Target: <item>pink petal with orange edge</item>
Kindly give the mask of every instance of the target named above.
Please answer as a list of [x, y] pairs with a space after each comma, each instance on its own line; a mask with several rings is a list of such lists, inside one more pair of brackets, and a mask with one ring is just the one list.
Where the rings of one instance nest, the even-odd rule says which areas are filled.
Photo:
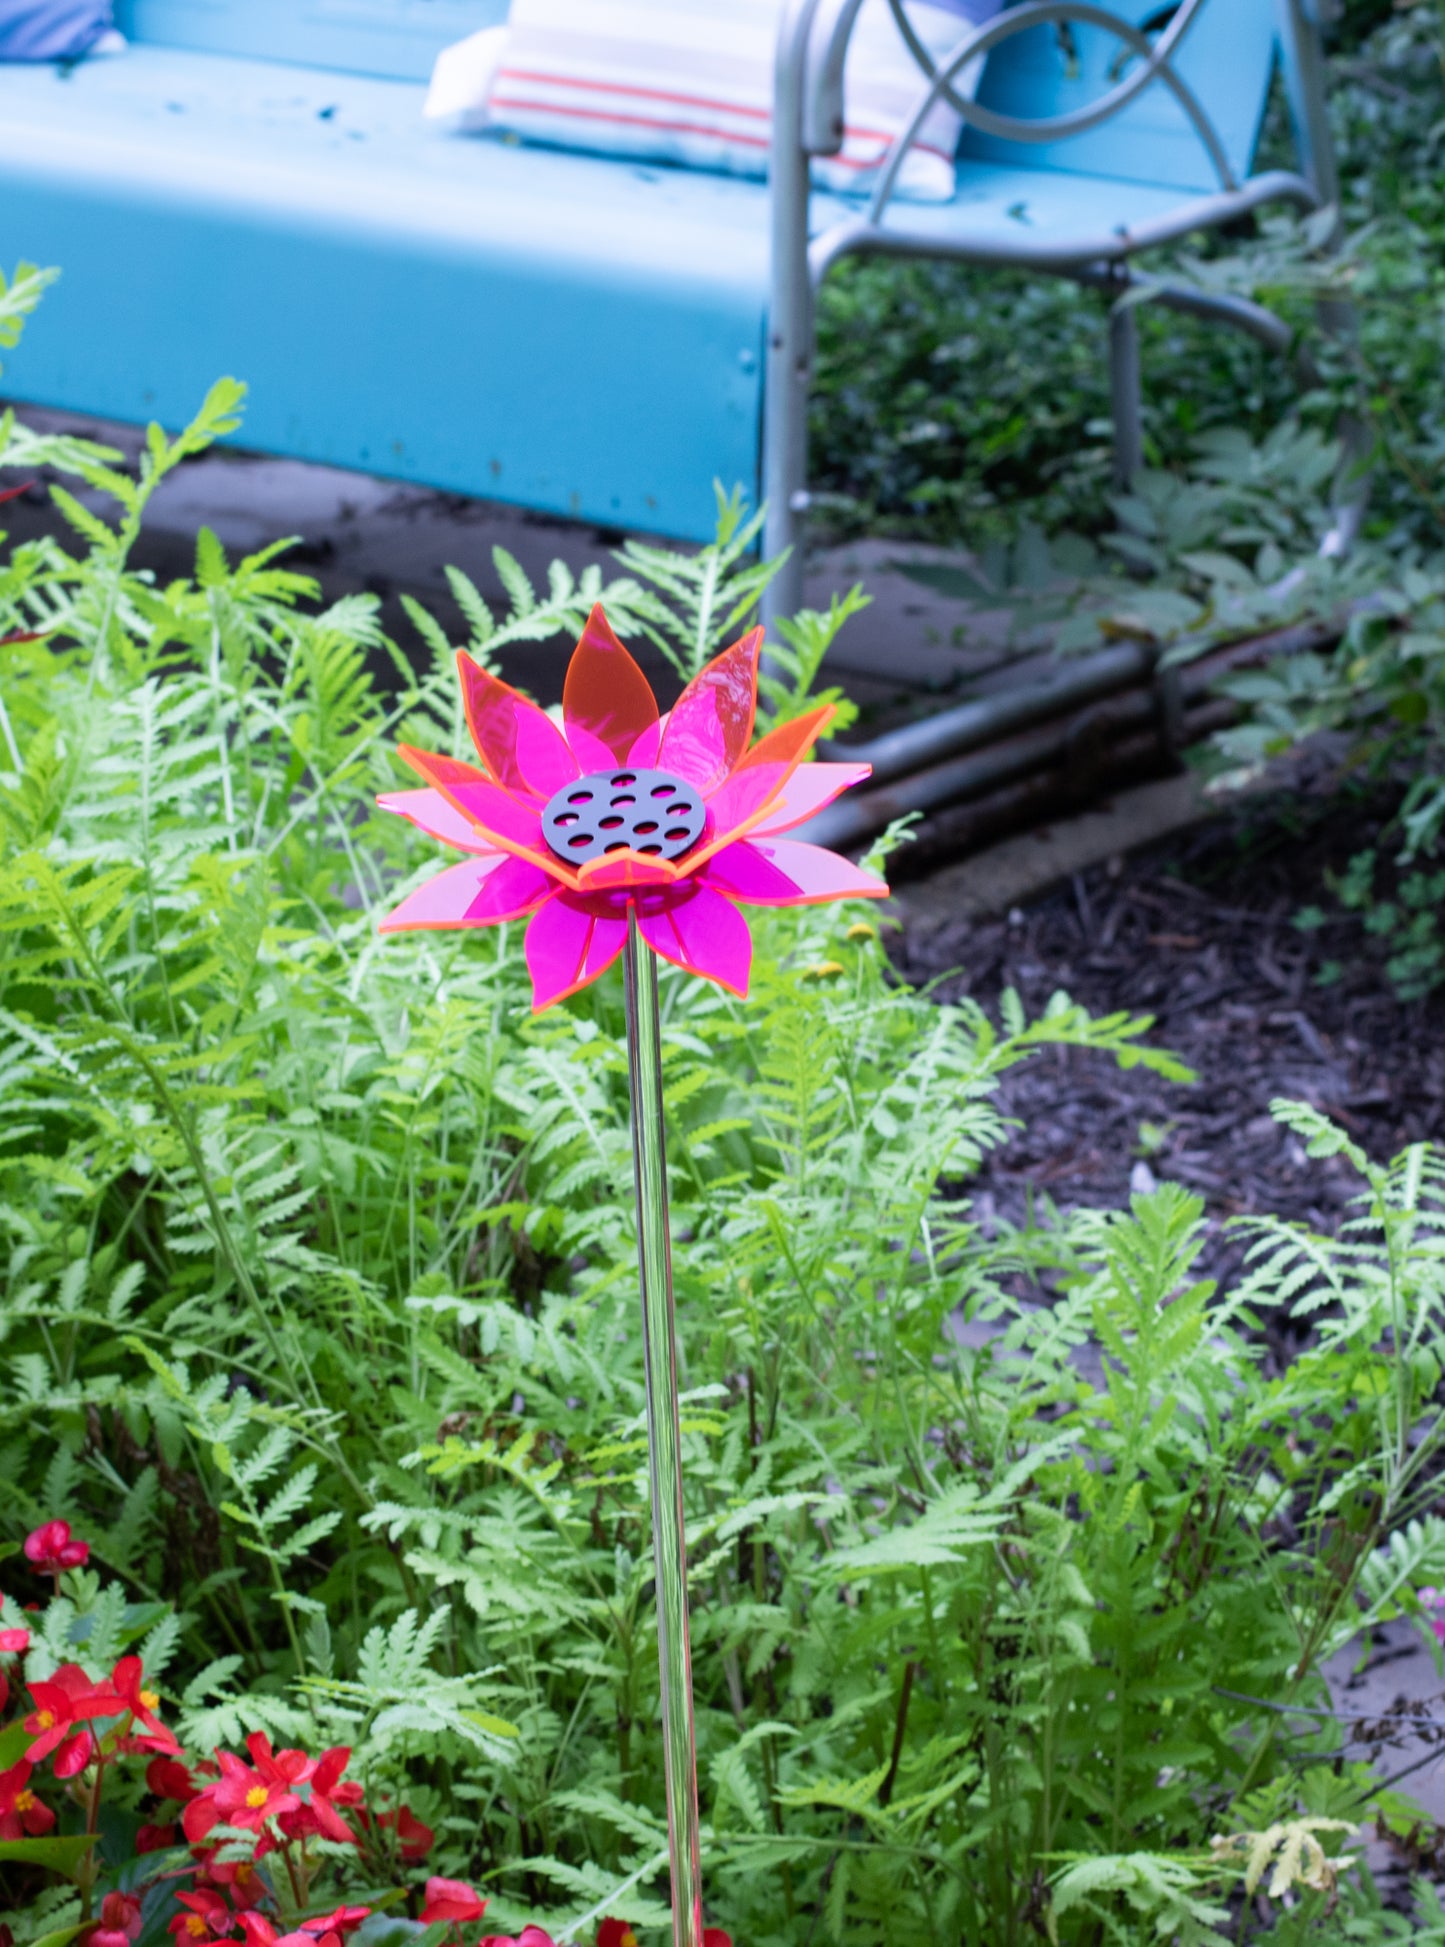
[[701, 880], [743, 903], [776, 906], [822, 903], [839, 899], [885, 897], [889, 891], [885, 881], [832, 851], [800, 841], [787, 839], [760, 839], [754, 834], [716, 854], [702, 869]]
[[670, 885], [680, 877], [685, 865], [679, 866], [662, 859], [645, 856], [630, 849], [603, 855], [584, 864], [578, 869], [577, 882], [579, 891], [594, 892], [631, 887]]
[[595, 922], [593, 916], [571, 899], [558, 892], [533, 915], [525, 937], [525, 953], [533, 984], [533, 1009], [539, 1011], [570, 994], [579, 985]]
[[651, 687], [639, 666], [616, 636], [599, 604], [594, 606], [568, 666], [564, 688], [563, 709], [568, 741], [585, 771], [608, 769], [625, 762], [642, 763], [632, 750], [658, 723], [658, 707]]
[[[476, 829], [481, 841], [493, 844], [497, 849], [532, 858], [536, 863], [549, 867], [552, 857], [543, 834], [539, 808], [511, 795], [471, 765], [401, 745], [398, 750], [403, 760], [429, 783]], [[572, 883], [571, 870], [559, 863], [558, 878]]]
[[592, 936], [578, 982], [579, 986], [590, 984], [613, 964], [623, 951], [627, 936], [627, 920], [613, 917], [598, 916], [595, 920]]
[[743, 758], [752, 735], [756, 709], [757, 665], [764, 631], [755, 629], [708, 664], [686, 687], [668, 717], [660, 742], [656, 767], [689, 783], [706, 796], [714, 791]]
[[731, 902], [706, 884], [692, 880], [685, 895], [674, 898], [664, 895], [652, 910], [639, 903], [638, 924], [643, 938], [663, 957], [687, 971], [714, 981], [743, 998], [747, 995], [753, 944], [746, 921]]
[[837, 763], [817, 761], [800, 765], [782, 787], [778, 800], [752, 829], [750, 836], [755, 839], [789, 830], [816, 814], [843, 791], [867, 779], [871, 774], [871, 765], [864, 763]]
[[380, 932], [453, 929], [496, 924], [532, 911], [552, 890], [552, 880], [528, 863], [501, 853], [452, 865], [425, 882], [380, 922]]
[[533, 1009], [539, 1012], [589, 984], [613, 963], [626, 943], [626, 917], [620, 917], [564, 890], [550, 898], [537, 910], [525, 935], [526, 956], [533, 983]]
[[434, 788], [381, 794], [376, 801], [380, 809], [405, 817], [426, 833], [464, 851], [486, 853], [496, 851], [445, 797]]
[[824, 706], [767, 733], [708, 800], [710, 835], [706, 846], [709, 852], [758, 820], [785, 786], [835, 713], [832, 706]]
[[482, 669], [464, 652], [458, 652], [457, 661], [466, 718], [477, 750], [489, 772], [505, 790], [545, 804], [557, 790], [580, 775], [578, 763], [561, 731], [535, 703]]

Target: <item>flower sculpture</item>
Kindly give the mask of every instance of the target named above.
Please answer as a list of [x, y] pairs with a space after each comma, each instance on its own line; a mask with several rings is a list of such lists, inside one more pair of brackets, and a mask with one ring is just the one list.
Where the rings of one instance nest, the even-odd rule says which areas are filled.
[[665, 959], [746, 996], [752, 941], [738, 905], [783, 906], [887, 894], [884, 881], [823, 848], [783, 836], [868, 773], [868, 765], [804, 761], [835, 713], [829, 705], [773, 729], [752, 745], [762, 629], [755, 629], [708, 664], [663, 717], [645, 675], [613, 632], [600, 606], [594, 608], [568, 667], [561, 727], [527, 698], [458, 653], [465, 714], [482, 766], [404, 746], [400, 753], [427, 788], [386, 794], [378, 802], [470, 856], [429, 879], [382, 922], [382, 931], [482, 927], [528, 916], [525, 950], [538, 1011], [587, 986], [624, 951], [631, 911], [643, 940]]
[[[568, 667], [560, 729], [543, 710], [460, 654], [458, 660], [465, 714], [482, 766], [402, 747], [401, 754], [427, 788], [384, 795], [378, 802], [468, 855], [425, 882], [383, 921], [382, 931], [482, 927], [527, 916], [525, 948], [537, 1011], [564, 999], [624, 959], [661, 1689], [660, 1725], [668, 1819], [675, 1947], [724, 1947], [727, 1936], [703, 1925], [680, 1432], [666, 1176], [656, 955], [745, 997], [753, 944], [740, 905], [785, 906], [887, 894], [885, 882], [825, 849], [785, 835], [870, 771], [866, 764], [804, 762], [835, 712], [829, 705], [774, 728], [753, 744], [762, 629], [753, 630], [700, 670], [664, 717], [643, 673], [595, 606]], [[433, 1879], [423, 1920], [477, 1918], [480, 1898], [462, 1884]], [[552, 1947], [547, 1935], [531, 1927], [515, 1942], [497, 1935], [479, 1947]]]

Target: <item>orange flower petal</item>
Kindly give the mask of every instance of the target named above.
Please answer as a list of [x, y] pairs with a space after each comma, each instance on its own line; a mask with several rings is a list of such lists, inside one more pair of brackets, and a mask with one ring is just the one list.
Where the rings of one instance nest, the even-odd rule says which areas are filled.
[[609, 769], [620, 764], [645, 762], [635, 754], [639, 740], [655, 729], [659, 720], [657, 701], [643, 671], [616, 636], [600, 604], [595, 606], [569, 663], [564, 686], [563, 709], [568, 741], [584, 772]]

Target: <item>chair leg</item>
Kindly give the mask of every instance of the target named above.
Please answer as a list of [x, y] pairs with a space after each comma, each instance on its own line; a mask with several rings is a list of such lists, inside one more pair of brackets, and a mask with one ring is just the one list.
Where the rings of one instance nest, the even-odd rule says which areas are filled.
[[1116, 487], [1126, 491], [1143, 465], [1142, 387], [1138, 324], [1135, 306], [1117, 305], [1110, 311], [1109, 332], [1111, 399], [1114, 434], [1114, 474]]

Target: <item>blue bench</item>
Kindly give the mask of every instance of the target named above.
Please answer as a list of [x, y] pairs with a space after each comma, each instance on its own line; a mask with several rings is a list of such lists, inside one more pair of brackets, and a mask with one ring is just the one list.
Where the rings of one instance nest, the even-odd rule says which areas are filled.
[[[840, 140], [842, 56], [861, 0], [784, 0], [771, 185], [437, 133], [420, 118], [424, 81], [440, 46], [506, 16], [505, 0], [120, 0], [130, 53], [69, 70], [0, 68], [0, 256], [61, 264], [65, 275], [6, 375], [23, 399], [131, 420], [183, 421], [220, 372], [248, 380], [247, 445], [682, 539], [712, 533], [714, 477], [769, 495], [769, 546], [792, 545], [806, 506], [806, 401], [817, 285], [841, 256], [873, 251], [1032, 266], [1123, 293], [1133, 253], [1281, 198], [1307, 208], [1332, 194], [1315, 40], [1305, 0], [1111, 0], [1026, 0], [974, 35], [937, 73], [920, 45], [920, 109], [985, 60], [978, 102], [958, 99], [967, 124], [953, 204], [900, 205], [886, 180], [870, 207], [809, 190], [808, 161]], [[1250, 175], [1271, 72], [1282, 51], [1300, 139], [1301, 171]], [[1112, 329], [1121, 446], [1137, 439], [1137, 351], [1126, 306]], [[1196, 292], [1164, 295], [1278, 339], [1277, 320]], [[791, 572], [777, 600], [797, 597]]]

